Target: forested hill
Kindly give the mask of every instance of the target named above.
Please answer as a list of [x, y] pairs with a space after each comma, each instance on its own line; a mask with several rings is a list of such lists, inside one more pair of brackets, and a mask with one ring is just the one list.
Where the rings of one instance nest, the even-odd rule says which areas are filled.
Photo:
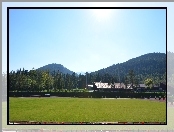
[[[162, 83], [166, 83], [166, 54], [162, 53], [149, 53], [151, 54], [146, 54], [129, 60], [123, 63], [113, 65], [104, 69], [84, 75], [75, 76], [75, 73], [74, 73], [63, 66], [64, 65], [58, 64], [50, 64], [37, 69], [28, 71], [23, 69], [22, 71], [21, 69], [16, 72], [14, 71], [9, 73], [9, 85], [10, 83], [9, 90], [12, 91], [16, 90], [19, 91], [23, 90], [26, 91], [39, 91], [46, 90], [48, 91], [54, 87], [55, 92], [56, 91], [62, 89], [66, 89], [85, 88], [86, 86], [86, 80], [88, 84], [92, 84], [93, 82], [97, 82], [101, 81], [107, 83], [117, 83], [122, 82], [126, 84], [128, 84], [132, 83], [135, 85], [142, 84], [148, 78], [152, 79], [152, 80], [155, 85], [159, 85], [162, 81]], [[174, 77], [172, 63], [174, 54], [172, 53], [168, 53], [169, 57], [168, 61], [171, 63], [168, 68], [170, 68], [171, 74], [168, 81], [168, 85], [172, 87], [174, 86]], [[59, 73], [53, 74], [52, 74], [55, 70], [55, 72], [59, 71]], [[40, 69], [43, 72], [39, 72]], [[47, 73], [46, 70], [50, 70]], [[64, 74], [59, 74], [61, 72]]]
[[73, 74], [73, 71], [70, 70], [63, 66], [64, 65], [54, 63], [53, 64], [49, 64], [44, 66], [37, 69], [35, 70], [39, 70], [44, 71], [49, 70], [50, 74], [51, 73], [55, 72], [53, 71], [57, 72], [58, 71], [64, 74]]
[[138, 57], [131, 59], [123, 63], [118, 64], [114, 65], [111, 66], [94, 72], [93, 73], [105, 74], [109, 73], [108, 74], [116, 76], [120, 75], [120, 78], [121, 80], [128, 74], [129, 70], [133, 70], [135, 74], [141, 76], [139, 77], [156, 76], [163, 76], [165, 74], [166, 70], [166, 54], [164, 53], [150, 53], [148, 54], [142, 55]]

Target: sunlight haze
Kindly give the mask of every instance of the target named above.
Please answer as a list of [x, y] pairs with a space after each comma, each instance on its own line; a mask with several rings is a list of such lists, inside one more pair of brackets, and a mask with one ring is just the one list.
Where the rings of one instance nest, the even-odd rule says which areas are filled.
[[110, 66], [114, 64], [121, 63], [133, 58], [149, 53], [157, 52], [166, 53], [166, 13], [164, 9], [144, 9], [103, 9], [37, 9], [23, 10], [11, 9], [9, 13], [10, 20], [9, 23], [9, 63], [9, 71], [18, 69], [23, 67], [28, 70], [30, 70], [34, 67], [36, 69], [45, 65], [54, 63], [61, 64], [65, 67], [75, 72], [96, 71]]

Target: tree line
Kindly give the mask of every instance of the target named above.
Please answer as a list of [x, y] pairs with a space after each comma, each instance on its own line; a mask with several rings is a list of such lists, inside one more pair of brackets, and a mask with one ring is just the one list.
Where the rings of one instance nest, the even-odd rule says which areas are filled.
[[141, 83], [147, 82], [147, 79], [151, 79], [154, 81], [152, 81], [154, 85], [159, 85], [160, 82], [165, 82], [166, 77], [165, 79], [166, 73], [162, 76], [154, 76], [148, 75], [145, 77], [143, 77], [144, 80], [141, 79], [138, 74], [136, 74], [133, 70], [129, 70], [129, 72], [123, 77], [125, 78], [120, 79], [118, 75], [111, 75], [107, 73], [103, 74], [95, 73], [97, 74], [91, 73], [86, 73], [86, 75], [78, 75], [74, 72], [73, 74], [64, 74], [58, 70], [59, 71], [49, 72], [49, 70], [42, 71], [44, 70], [37, 70], [33, 69], [29, 71], [23, 68], [23, 70], [11, 71], [9, 74], [9, 91], [15, 91], [40, 92], [44, 91], [51, 92], [55, 92], [65, 90], [65, 89], [71, 91], [69, 90], [78, 89], [82, 89], [86, 88], [86, 83], [89, 84], [93, 84], [93, 82], [102, 82], [110, 84], [119, 83], [124, 83], [127, 87], [128, 83], [132, 85], [132, 87], [137, 86]]

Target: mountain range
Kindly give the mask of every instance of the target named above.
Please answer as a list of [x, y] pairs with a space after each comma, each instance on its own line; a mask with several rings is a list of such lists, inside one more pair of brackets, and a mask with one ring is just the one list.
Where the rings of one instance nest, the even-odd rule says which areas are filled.
[[150, 74], [154, 73], [163, 74], [166, 72], [166, 54], [164, 53], [150, 53], [148, 54], [142, 55], [138, 57], [131, 59], [123, 63], [113, 64], [113, 65], [106, 68], [104, 68], [94, 72], [95, 73], [105, 74], [106, 73], [110, 74], [114, 74], [115, 72], [121, 74], [119, 75], [123, 75], [129, 72], [129, 70], [133, 70], [138, 74]]
[[85, 72], [90, 73], [92, 72], [90, 71], [85, 71], [87, 72], [80, 71], [82, 72], [77, 72], [78, 75], [82, 74], [80, 75], [85, 75], [87, 73]]
[[[111, 75], [118, 75], [122, 77], [126, 75], [129, 71], [131, 69], [135, 71], [137, 75], [138, 74], [144, 75], [149, 74], [154, 74], [163, 75], [166, 71], [166, 54], [164, 53], [148, 53], [135, 58], [133, 58], [127, 61], [122, 63], [114, 64], [113, 65], [106, 68], [101, 69], [97, 71], [91, 72], [91, 74], [95, 74], [100, 73], [98, 74], [103, 74], [107, 73]], [[73, 74], [73, 71], [72, 71], [68, 69], [62, 65], [60, 64], [53, 63], [44, 66], [37, 69], [35, 70], [48, 70], [51, 72], [57, 71], [61, 72], [65, 74]], [[85, 72], [79, 72], [75, 74], [77, 75], [80, 74], [85, 74]]]
[[44, 71], [49, 70], [52, 74], [55, 70], [56, 73], [58, 71], [64, 74], [73, 74], [73, 71], [72, 71], [68, 69], [62, 65], [61, 64], [51, 63], [53, 64], [49, 64], [44, 66], [37, 69], [35, 70], [39, 70]]

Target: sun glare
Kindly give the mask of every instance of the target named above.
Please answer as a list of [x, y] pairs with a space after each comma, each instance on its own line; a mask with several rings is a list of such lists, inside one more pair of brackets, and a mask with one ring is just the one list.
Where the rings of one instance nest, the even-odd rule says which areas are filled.
[[92, 11], [95, 18], [99, 21], [101, 21], [109, 19], [111, 15], [112, 11], [112, 9], [93, 9]]

